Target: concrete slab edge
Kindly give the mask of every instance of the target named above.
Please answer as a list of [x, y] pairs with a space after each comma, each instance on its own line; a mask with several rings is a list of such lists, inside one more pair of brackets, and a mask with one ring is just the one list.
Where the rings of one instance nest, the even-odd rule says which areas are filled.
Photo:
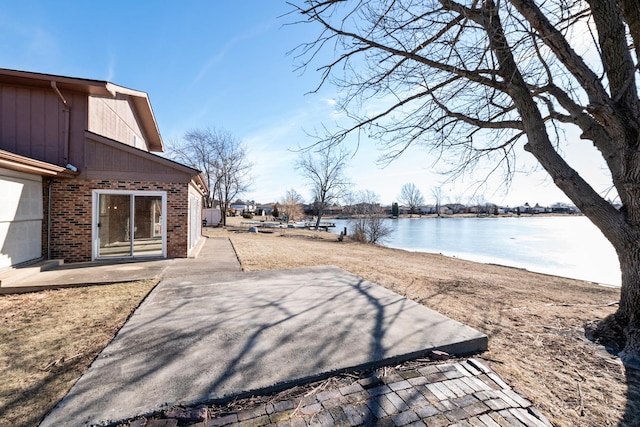
[[377, 361], [369, 362], [335, 370], [326, 371], [318, 374], [281, 382], [265, 387], [235, 393], [216, 398], [206, 397], [181, 401], [169, 406], [164, 406], [145, 413], [140, 413], [124, 420], [108, 420], [103, 426], [110, 427], [118, 425], [129, 419], [155, 416], [174, 407], [191, 407], [199, 405], [223, 405], [236, 399], [240, 400], [257, 396], [264, 396], [284, 391], [291, 388], [325, 380], [334, 376], [357, 371], [366, 371], [399, 364], [418, 359], [428, 358], [435, 351], [447, 352], [452, 358], [462, 358], [477, 355], [487, 350], [488, 338], [485, 334], [476, 338], [453, 344], [434, 347], [415, 352], [390, 357]]

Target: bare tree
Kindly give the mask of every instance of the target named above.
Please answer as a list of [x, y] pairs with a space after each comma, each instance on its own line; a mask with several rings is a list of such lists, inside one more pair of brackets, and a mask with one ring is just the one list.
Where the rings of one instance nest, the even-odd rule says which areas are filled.
[[440, 209], [442, 201], [442, 187], [437, 186], [439, 187], [434, 187], [432, 190], [432, 195], [435, 201], [435, 208], [437, 216], [440, 217]]
[[[640, 44], [640, 3], [636, 0], [503, 0], [438, 0], [419, 2], [388, 0], [364, 0], [354, 3], [335, 0], [308, 0], [295, 8], [303, 20], [321, 28], [317, 39], [298, 47], [303, 67], [320, 57], [319, 50], [334, 49], [332, 61], [321, 66], [321, 85], [332, 82], [338, 85], [343, 95], [340, 105], [356, 121], [333, 134], [330, 142], [338, 143], [351, 133], [362, 131], [386, 144], [391, 159], [413, 144], [423, 144], [452, 163], [451, 173], [460, 173], [481, 162], [492, 165], [494, 171], [505, 171], [508, 180], [516, 165], [518, 146], [531, 153], [556, 184], [611, 242], [620, 260], [622, 284], [620, 301], [617, 312], [598, 324], [593, 336], [615, 349], [626, 363], [640, 364], [640, 244], [640, 103], [638, 91]], [[599, 150], [611, 174], [611, 180], [623, 207], [617, 210], [571, 167], [560, 149], [564, 129], [575, 128]], [[386, 108], [361, 108], [370, 98], [391, 100]]]
[[371, 189], [354, 193], [351, 198], [353, 203], [349, 206], [352, 217], [350, 223], [353, 229], [352, 234], [354, 240], [374, 244], [380, 242], [393, 231], [390, 226], [386, 221], [384, 211], [380, 205], [378, 196]]
[[349, 183], [344, 171], [347, 165], [349, 157], [349, 153], [339, 147], [332, 145], [327, 145], [316, 150], [309, 150], [302, 152], [296, 163], [295, 167], [308, 182], [313, 192], [317, 213], [316, 230], [319, 226], [323, 215], [327, 207], [339, 200], [347, 188]]
[[417, 208], [424, 204], [424, 198], [421, 192], [414, 183], [407, 183], [402, 186], [400, 194], [398, 198], [401, 203], [409, 207], [410, 214], [414, 214], [417, 213]]
[[192, 130], [186, 133], [182, 142], [174, 143], [171, 148], [172, 156], [195, 168], [204, 172], [210, 192], [206, 197], [205, 204], [209, 207], [213, 207], [213, 200], [217, 198], [220, 203], [222, 223], [226, 226], [226, 214], [232, 200], [249, 189], [251, 181], [250, 173], [252, 165], [248, 160], [245, 147], [229, 133], [223, 130], [215, 129], [206, 129], [202, 130]]
[[281, 213], [287, 217], [289, 221], [295, 221], [303, 216], [303, 209], [302, 205], [303, 201], [303, 197], [295, 190], [292, 188], [287, 191], [281, 205]]
[[180, 140], [173, 140], [168, 143], [168, 156], [189, 166], [202, 172], [205, 177], [208, 189], [208, 193], [204, 195], [203, 207], [212, 209], [215, 196], [214, 193], [215, 175], [214, 164], [215, 150], [210, 141], [206, 140], [191, 140], [184, 139]]

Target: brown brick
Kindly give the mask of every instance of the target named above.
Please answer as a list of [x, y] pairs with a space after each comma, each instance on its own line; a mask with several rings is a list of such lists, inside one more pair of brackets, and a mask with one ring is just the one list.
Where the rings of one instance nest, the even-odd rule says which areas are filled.
[[435, 373], [439, 373], [440, 372], [436, 365], [429, 365], [418, 369], [418, 373], [419, 372], [424, 376]]
[[435, 373], [433, 373], [425, 375], [425, 378], [429, 381], [427, 382], [431, 383], [439, 382], [447, 380], [447, 378], [443, 373], [439, 372]]
[[427, 418], [435, 415], [441, 412], [438, 409], [431, 405], [428, 405], [418, 409], [415, 411], [417, 415], [421, 418]]
[[412, 370], [398, 372], [399, 375], [406, 380], [408, 380], [412, 378], [420, 377], [422, 375], [415, 369], [410, 369]]
[[383, 384], [382, 380], [379, 378], [375, 376], [371, 376], [369, 377], [363, 378], [357, 381], [364, 389], [368, 389], [376, 387], [382, 384]]
[[478, 402], [479, 401], [475, 396], [471, 395], [464, 395], [466, 396], [450, 400], [457, 406], [463, 408], [467, 406], [469, 406]]
[[380, 419], [385, 417], [389, 415], [384, 409], [378, 402], [375, 398], [367, 401], [366, 404], [369, 408], [372, 414], [375, 418]]
[[[52, 180], [50, 221], [51, 233], [50, 247], [52, 258], [63, 259], [67, 262], [90, 261], [92, 254], [92, 190], [138, 190], [167, 191], [167, 227], [166, 231], [167, 239], [167, 257], [186, 257], [188, 252], [187, 243], [188, 183], [135, 182], [112, 180], [92, 180], [73, 179], [69, 180]], [[43, 238], [43, 253], [46, 253], [47, 238]], [[43, 234], [47, 228], [43, 224]], [[49, 208], [47, 199], [45, 209]]]
[[341, 387], [339, 390], [341, 394], [346, 396], [346, 395], [363, 391], [364, 390], [362, 386], [356, 382], [348, 386]]
[[349, 425], [349, 420], [342, 407], [336, 407], [329, 409], [329, 413], [330, 413], [334, 421], [337, 426], [344, 426]]
[[323, 411], [312, 416], [308, 421], [308, 425], [314, 427], [312, 426], [327, 427], [331, 427], [335, 426], [335, 424], [331, 414], [327, 411]]
[[207, 427], [218, 427], [225, 426], [230, 424], [235, 423], [238, 421], [237, 415], [235, 414], [230, 414], [228, 415], [210, 420], [206, 423]]
[[413, 388], [410, 389], [400, 390], [396, 392], [410, 408], [415, 409], [425, 406], [429, 404], [429, 402], [420, 392]]
[[270, 424], [270, 420], [268, 415], [264, 415], [262, 416], [242, 421], [241, 424], [244, 427], [259, 427], [266, 426]]
[[368, 390], [369, 394], [374, 397], [379, 395], [384, 394], [391, 392], [391, 389], [386, 385], [382, 385]]
[[387, 384], [388, 384], [405, 380], [401, 376], [396, 373], [393, 373], [391, 374], [381, 378], [384, 383]]
[[371, 398], [370, 394], [365, 390], [357, 393], [353, 393], [345, 396], [340, 397], [350, 404], [357, 404], [365, 402]]
[[304, 415], [311, 415], [315, 414], [319, 412], [323, 409], [321, 404], [319, 403], [315, 403], [307, 406], [303, 406], [298, 409], [298, 412]]
[[460, 408], [456, 408], [456, 409], [449, 411], [445, 412], [444, 414], [447, 418], [453, 422], [457, 422], [466, 419], [470, 417], [469, 414], [462, 409]]
[[293, 418], [289, 420], [289, 422], [291, 427], [307, 427], [307, 425], [304, 419], [305, 418]]
[[248, 420], [249, 419], [258, 417], [264, 415], [266, 415], [266, 407], [261, 405], [256, 407], [248, 409], [243, 410], [237, 413], [238, 419], [240, 421]]
[[405, 411], [401, 413], [391, 417], [395, 425], [395, 426], [399, 427], [404, 426], [419, 420], [418, 416], [415, 412], [411, 411]]
[[328, 390], [321, 392], [316, 395], [317, 401], [322, 402], [326, 400], [336, 398], [341, 396], [341, 394], [339, 390], [333, 389], [332, 390]]
[[177, 427], [178, 425], [178, 421], [174, 419], [152, 419], [147, 422], [146, 426], [149, 427]]
[[433, 394], [428, 388], [427, 385], [423, 385], [419, 386], [415, 386], [414, 389], [418, 391], [428, 400], [430, 404], [433, 404], [439, 401], [438, 397]]
[[347, 405], [342, 408], [349, 421], [351, 426], [357, 426], [369, 423], [373, 420], [373, 416], [368, 407], [364, 403], [359, 405]]
[[500, 399], [489, 399], [482, 402], [486, 405], [491, 409], [494, 410], [500, 410], [505, 409], [511, 407], [511, 405], [507, 404], [504, 400]]
[[372, 425], [376, 427], [395, 427], [394, 423], [391, 417], [386, 417], [375, 421]]
[[428, 381], [425, 377], [421, 376], [417, 377], [408, 379], [409, 383], [414, 386], [419, 385], [423, 385], [427, 383]]
[[293, 411], [291, 410], [283, 410], [285, 411], [281, 411], [275, 412], [269, 415], [269, 420], [270, 418], [271, 423], [279, 423], [287, 420], [290, 418]]
[[487, 406], [482, 402], [478, 402], [471, 405], [466, 406], [465, 405], [464, 410], [472, 416], [476, 416], [485, 413], [489, 411], [489, 407]]
[[445, 416], [441, 414], [438, 414], [431, 417], [429, 417], [424, 420], [429, 427], [443, 427], [447, 426], [451, 423], [450, 422]]
[[511, 412], [507, 410], [503, 410], [496, 413], [500, 415], [500, 416], [504, 418], [509, 424], [510, 422], [509, 426], [514, 427], [526, 427], [526, 425], [518, 420]]
[[383, 394], [374, 399], [383, 409], [388, 415], [394, 415], [400, 412], [396, 406], [388, 399], [387, 394]]
[[409, 407], [399, 395], [395, 393], [389, 393], [385, 395], [397, 409], [399, 411], [397, 412], [406, 411], [410, 409]]
[[412, 386], [407, 380], [403, 380], [403, 381], [396, 382], [387, 384], [390, 389], [394, 391], [402, 390], [407, 389], [412, 387]]

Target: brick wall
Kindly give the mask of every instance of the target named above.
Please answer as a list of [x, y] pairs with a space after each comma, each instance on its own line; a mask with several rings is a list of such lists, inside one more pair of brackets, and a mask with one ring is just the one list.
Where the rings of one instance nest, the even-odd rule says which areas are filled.
[[[52, 180], [51, 210], [51, 229], [50, 250], [52, 259], [63, 259], [67, 262], [91, 261], [92, 252], [92, 190], [131, 190], [166, 191], [167, 197], [166, 231], [167, 237], [167, 257], [186, 257], [188, 250], [188, 183], [160, 183], [145, 181], [91, 180]], [[46, 247], [47, 234], [46, 227], [43, 227], [43, 242]], [[47, 250], [45, 246], [42, 251], [46, 255]], [[45, 205], [45, 223], [47, 206]], [[46, 184], [43, 192], [47, 193]]]

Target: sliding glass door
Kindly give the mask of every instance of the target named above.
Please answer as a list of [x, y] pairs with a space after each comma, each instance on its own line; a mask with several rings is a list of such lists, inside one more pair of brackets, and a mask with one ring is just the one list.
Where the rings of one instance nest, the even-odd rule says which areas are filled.
[[166, 193], [162, 192], [127, 191], [94, 191], [94, 258], [126, 258], [151, 256], [156, 257], [166, 257], [166, 242], [165, 229]]

